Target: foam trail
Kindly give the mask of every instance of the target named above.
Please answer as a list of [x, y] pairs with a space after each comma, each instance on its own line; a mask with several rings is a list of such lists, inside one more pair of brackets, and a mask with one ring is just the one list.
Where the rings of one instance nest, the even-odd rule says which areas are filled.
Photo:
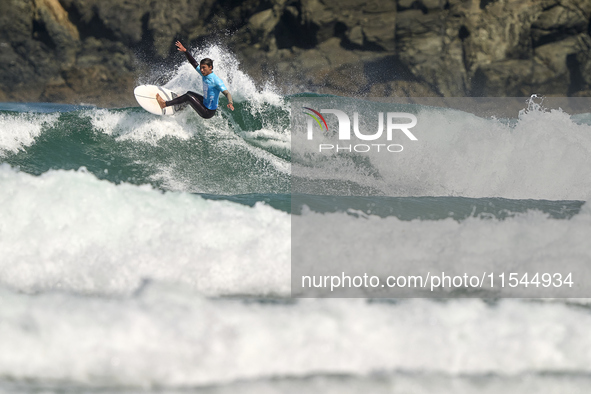
[[[257, 119], [255, 128], [251, 129], [249, 124], [244, 125], [246, 129], [234, 126], [235, 131], [241, 133], [244, 138], [252, 137], [252, 133], [257, 133], [264, 130], [266, 137], [280, 141], [284, 141], [289, 135], [289, 116], [290, 108], [284, 97], [277, 93], [277, 89], [272, 84], [268, 83], [261, 89], [257, 88], [252, 78], [240, 70], [240, 63], [233, 53], [218, 45], [213, 45], [195, 50], [192, 54], [197, 60], [207, 57], [214, 59], [214, 71], [224, 82], [233, 96], [235, 101], [245, 108], [245, 112]], [[170, 79], [164, 86], [180, 94], [190, 90], [197, 92], [203, 92], [201, 77], [188, 62], [183, 62], [172, 74]], [[277, 116], [269, 116], [269, 107], [275, 107], [279, 109], [281, 114]], [[227, 108], [223, 107], [219, 110], [232, 115]], [[289, 148], [289, 145], [281, 144], [281, 148]], [[257, 124], [262, 121], [262, 128]]]
[[[233, 53], [219, 45], [213, 45], [202, 48], [198, 48], [191, 51], [193, 56], [197, 61], [207, 57], [214, 60], [214, 73], [222, 79], [237, 101], [254, 101], [258, 103], [266, 103], [279, 106], [283, 104], [283, 98], [271, 84], [266, 84], [262, 90], [257, 88], [252, 78], [240, 70], [240, 63]], [[201, 77], [185, 59], [184, 55], [178, 55], [182, 57], [183, 63], [173, 72], [170, 80], [166, 83], [165, 87], [179, 93], [183, 93], [188, 90], [193, 90], [198, 92], [202, 91]]]
[[169, 117], [157, 117], [146, 112], [139, 113], [133, 112], [114, 111], [105, 109], [86, 111], [84, 115], [89, 118], [94, 129], [115, 137], [120, 141], [129, 140], [148, 143], [156, 147], [162, 138], [168, 137], [172, 137], [184, 140], [188, 140], [194, 135], [195, 131], [187, 125], [187, 117], [181, 115], [175, 118]]

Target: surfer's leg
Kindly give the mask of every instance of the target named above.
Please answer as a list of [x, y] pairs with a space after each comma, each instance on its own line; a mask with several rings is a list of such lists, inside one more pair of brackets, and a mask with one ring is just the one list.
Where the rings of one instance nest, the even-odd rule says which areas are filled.
[[203, 103], [203, 96], [194, 92], [189, 91], [184, 95], [188, 97], [188, 101], [192, 108], [203, 118], [208, 119], [215, 115], [215, 110], [211, 110], [206, 107]]
[[156, 98], [162, 108], [168, 106], [181, 105], [179, 104], [189, 103], [194, 110], [202, 117], [206, 119], [213, 117], [215, 114], [215, 110], [211, 110], [205, 107], [203, 103], [203, 96], [194, 92], [189, 91], [185, 94], [180, 96], [169, 101], [164, 102], [164, 101], [158, 94]]
[[156, 94], [156, 99], [161, 108], [166, 108], [164, 107], [179, 105], [188, 102], [190, 103], [193, 98], [188, 93], [193, 93], [188, 91], [187, 94], [182, 95], [172, 99], [173, 100], [166, 101], [158, 94]]

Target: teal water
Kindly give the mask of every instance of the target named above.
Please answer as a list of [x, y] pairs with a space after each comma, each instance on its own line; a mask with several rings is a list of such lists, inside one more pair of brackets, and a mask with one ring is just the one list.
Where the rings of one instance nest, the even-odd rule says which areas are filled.
[[[320, 213], [341, 212], [357, 215], [395, 216], [403, 220], [439, 220], [447, 218], [462, 220], [470, 216], [504, 218], [531, 210], [540, 210], [554, 218], [567, 219], [578, 212], [584, 202], [577, 200], [512, 199], [494, 197], [475, 198], [447, 196], [383, 196], [379, 191], [373, 196], [326, 196], [314, 194], [295, 194], [292, 202], [289, 165], [291, 154], [288, 137], [290, 116], [287, 97], [281, 106], [266, 103], [256, 108], [244, 103], [237, 103], [235, 113], [221, 112], [212, 128], [188, 109], [175, 118], [163, 118], [148, 114], [139, 107], [108, 110], [90, 107], [39, 103], [5, 103], [0, 105], [0, 116], [5, 128], [12, 127], [15, 134], [11, 144], [5, 143], [0, 152], [1, 161], [24, 172], [38, 176], [50, 170], [77, 170], [82, 168], [99, 179], [114, 183], [147, 184], [161, 191], [187, 191], [211, 200], [227, 200], [250, 206], [262, 202], [287, 213], [300, 214], [304, 208]], [[19, 133], [28, 133], [32, 125], [39, 128], [38, 135], [29, 143], [19, 141]], [[371, 167], [370, 161], [354, 159], [359, 168]], [[295, 98], [318, 96], [299, 94]]]
[[[289, 193], [289, 178], [287, 173], [272, 167], [275, 162], [284, 163], [289, 162], [289, 148], [285, 146], [260, 148], [268, 139], [258, 137], [242, 138], [233, 133], [249, 133], [262, 127], [259, 118], [284, 116], [283, 128], [287, 129], [288, 116], [276, 108], [263, 108], [258, 117], [253, 116], [245, 106], [237, 103], [236, 114], [230, 119], [222, 116], [218, 118], [219, 134], [214, 131], [200, 133], [199, 129], [204, 126], [204, 121], [188, 111], [183, 113], [184, 118], [162, 120], [138, 108], [131, 108], [110, 110], [92, 109], [81, 109], [77, 107], [52, 105], [51, 110], [59, 110], [52, 121], [45, 121], [43, 113], [48, 111], [45, 105], [26, 104], [27, 112], [20, 112], [0, 110], [0, 117], [5, 123], [23, 127], [25, 131], [30, 123], [42, 128], [33, 145], [21, 146], [15, 151], [0, 150], [3, 162], [32, 174], [39, 175], [51, 169], [75, 170], [84, 167], [98, 178], [116, 183], [149, 184], [162, 190], [178, 189], [221, 194], [264, 192]], [[130, 133], [130, 128], [135, 129], [137, 134]], [[267, 157], [260, 157], [261, 150]]]

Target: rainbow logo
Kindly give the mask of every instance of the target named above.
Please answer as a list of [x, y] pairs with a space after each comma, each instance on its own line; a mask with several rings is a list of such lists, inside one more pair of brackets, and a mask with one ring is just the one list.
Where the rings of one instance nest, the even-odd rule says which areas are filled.
[[311, 114], [306, 112], [303, 112], [308, 115], [314, 119], [318, 124], [321, 130], [322, 128], [322, 124], [320, 121], [321, 119], [325, 127], [326, 131], [328, 131], [328, 129], [327, 124], [323, 116], [317, 111], [313, 109], [307, 107], [303, 107], [303, 108], [313, 112], [315, 114]]

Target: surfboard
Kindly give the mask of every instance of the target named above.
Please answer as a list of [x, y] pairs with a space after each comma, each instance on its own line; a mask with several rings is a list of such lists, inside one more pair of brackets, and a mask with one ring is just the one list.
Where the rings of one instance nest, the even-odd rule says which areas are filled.
[[161, 108], [156, 100], [156, 94], [159, 94], [166, 102], [178, 96], [176, 93], [163, 87], [152, 85], [139, 85], [134, 90], [134, 95], [140, 106], [150, 113], [158, 115], [172, 115], [179, 109], [178, 106], [170, 106], [163, 109]]

